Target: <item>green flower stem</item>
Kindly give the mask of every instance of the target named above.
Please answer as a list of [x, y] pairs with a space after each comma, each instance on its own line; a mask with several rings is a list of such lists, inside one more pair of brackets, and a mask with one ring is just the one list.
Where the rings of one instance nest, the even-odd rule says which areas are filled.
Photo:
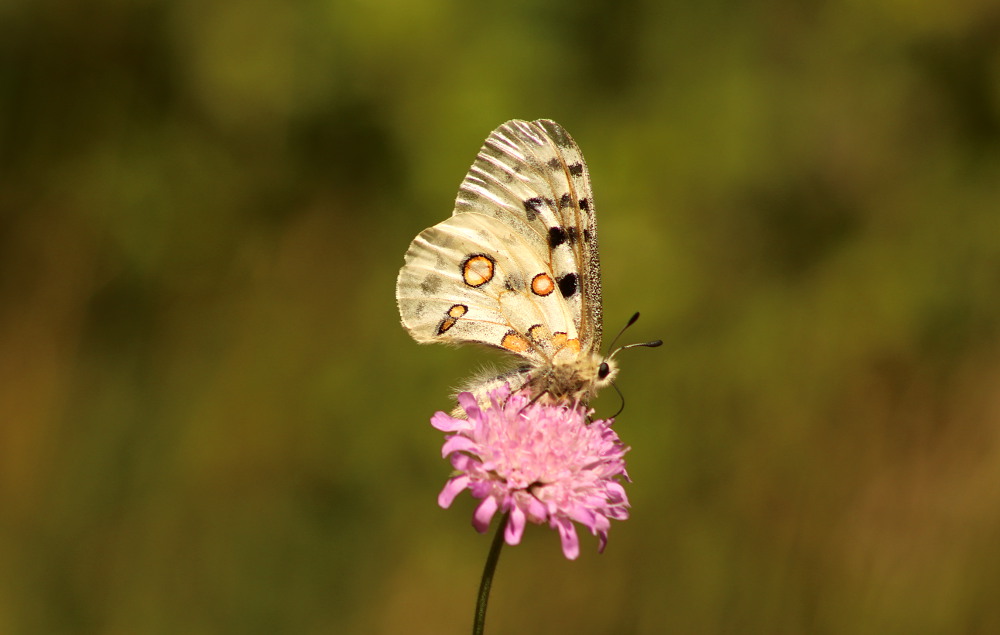
[[504, 531], [508, 521], [509, 511], [502, 516], [497, 528], [484, 569], [477, 599], [472, 635], [482, 635], [484, 631], [487, 606], [493, 578], [504, 541]]

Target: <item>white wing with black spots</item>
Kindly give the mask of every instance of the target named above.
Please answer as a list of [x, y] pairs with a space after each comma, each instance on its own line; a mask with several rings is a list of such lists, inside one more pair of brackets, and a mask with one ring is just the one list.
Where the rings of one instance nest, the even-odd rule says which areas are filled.
[[403, 325], [418, 342], [477, 343], [498, 347], [521, 357], [526, 362], [521, 371], [503, 376], [516, 390], [526, 386], [538, 398], [585, 401], [614, 376], [614, 368], [600, 356], [602, 325], [601, 279], [594, 205], [587, 167], [578, 146], [563, 128], [551, 120], [524, 121], [512, 120], [491, 132], [461, 185], [452, 217], [420, 233], [411, 243], [397, 281], [397, 300]]

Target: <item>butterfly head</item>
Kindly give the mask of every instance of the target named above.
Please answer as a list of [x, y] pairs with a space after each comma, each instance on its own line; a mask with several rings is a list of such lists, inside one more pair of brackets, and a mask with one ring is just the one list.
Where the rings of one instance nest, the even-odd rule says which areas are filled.
[[618, 372], [618, 367], [615, 361], [596, 352], [571, 355], [557, 355], [550, 364], [543, 364], [531, 369], [528, 373], [527, 386], [532, 393], [548, 402], [567, 402], [588, 403], [599, 390], [612, 383]]
[[597, 376], [598, 382], [611, 383], [614, 377], [617, 373], [617, 366], [608, 360], [602, 360], [598, 367]]

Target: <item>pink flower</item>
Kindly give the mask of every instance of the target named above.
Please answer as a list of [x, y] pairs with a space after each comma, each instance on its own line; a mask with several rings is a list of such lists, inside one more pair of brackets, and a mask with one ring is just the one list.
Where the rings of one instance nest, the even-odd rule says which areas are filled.
[[573, 521], [587, 527], [599, 540], [599, 552], [605, 548], [610, 519], [627, 520], [629, 503], [619, 477], [628, 480], [623, 456], [628, 451], [611, 427], [613, 420], [587, 421], [592, 411], [581, 406], [532, 403], [524, 393], [511, 394], [507, 385], [489, 393], [489, 403], [481, 406], [470, 392], [458, 394], [458, 401], [468, 419], [459, 419], [437, 411], [430, 422], [438, 430], [454, 433], [446, 437], [441, 455], [449, 457], [456, 471], [439, 495], [438, 503], [446, 509], [461, 491], [468, 488], [473, 496], [482, 500], [474, 513], [473, 526], [481, 533], [486, 531], [495, 512], [511, 512], [504, 536], [509, 545], [519, 544], [527, 521], [539, 524], [546, 522], [559, 532], [565, 557], [575, 559], [579, 554], [579, 543]]

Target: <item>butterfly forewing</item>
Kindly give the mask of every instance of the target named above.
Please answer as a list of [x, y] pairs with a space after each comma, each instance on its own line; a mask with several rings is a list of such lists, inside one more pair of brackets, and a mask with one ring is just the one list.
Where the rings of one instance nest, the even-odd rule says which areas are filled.
[[563, 128], [551, 120], [524, 121], [512, 120], [491, 132], [461, 185], [452, 217], [422, 232], [411, 244], [397, 282], [397, 298], [404, 327], [420, 342], [479, 343], [495, 346], [520, 355], [531, 363], [524, 377], [537, 391], [559, 396], [586, 399], [595, 389], [602, 321], [601, 286], [594, 205], [587, 168], [578, 146]]
[[532, 234], [536, 244], [542, 245], [559, 285], [560, 293], [576, 314], [576, 324], [586, 350], [598, 350], [601, 343], [601, 290], [594, 203], [587, 168], [579, 147], [562, 127], [550, 120], [507, 122], [490, 134], [461, 186], [454, 214], [469, 212], [491, 215], [510, 225], [517, 233]]

